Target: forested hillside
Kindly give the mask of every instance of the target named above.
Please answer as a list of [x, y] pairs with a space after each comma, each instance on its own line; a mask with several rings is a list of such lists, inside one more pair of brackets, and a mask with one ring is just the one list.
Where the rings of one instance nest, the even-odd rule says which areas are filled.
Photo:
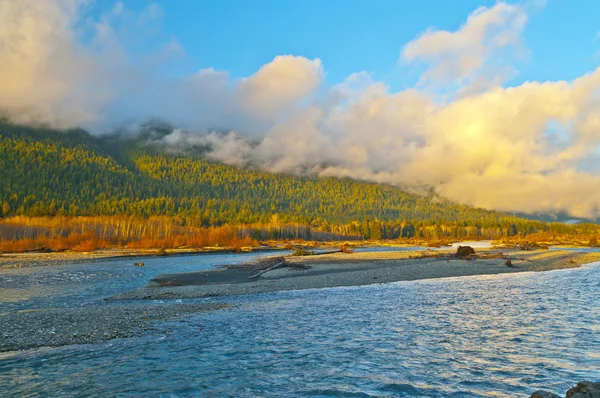
[[310, 225], [318, 229], [373, 238], [388, 237], [488, 235], [503, 236], [549, 230], [563, 232], [564, 224], [548, 224], [516, 217], [512, 215], [454, 204], [435, 196], [422, 196], [387, 185], [359, 182], [347, 179], [300, 177], [268, 173], [254, 169], [241, 169], [209, 161], [202, 157], [202, 149], [178, 153], [148, 143], [144, 135], [95, 137], [82, 130], [63, 132], [11, 125], [3, 122], [0, 126], [0, 215], [5, 217], [15, 215], [38, 216], [171, 216], [182, 225], [203, 226], [280, 222]]

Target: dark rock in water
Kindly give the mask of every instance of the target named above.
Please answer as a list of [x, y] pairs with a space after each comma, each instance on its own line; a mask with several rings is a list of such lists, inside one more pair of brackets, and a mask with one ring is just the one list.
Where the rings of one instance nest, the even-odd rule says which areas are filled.
[[457, 249], [456, 256], [460, 258], [465, 258], [465, 257], [475, 253], [475, 251], [472, 247], [468, 246], [459, 246]]
[[[581, 381], [574, 387], [570, 389], [566, 392], [566, 398], [600, 398], [600, 383], [594, 383], [585, 381]], [[538, 390], [531, 395], [530, 398], [560, 398], [559, 396], [553, 393], [546, 391]]]
[[550, 392], [539, 390], [538, 390], [531, 395], [530, 398], [560, 398], [559, 396]]
[[141, 266], [139, 267], [146, 265], [142, 262], [137, 262], [132, 265], [137, 266]]
[[566, 394], [566, 398], [600, 398], [600, 383], [595, 383], [584, 381], [580, 382], [574, 387], [568, 390]]
[[513, 267], [513, 265], [510, 259], [508, 259], [504, 262], [504, 266], [505, 265], [509, 267]]

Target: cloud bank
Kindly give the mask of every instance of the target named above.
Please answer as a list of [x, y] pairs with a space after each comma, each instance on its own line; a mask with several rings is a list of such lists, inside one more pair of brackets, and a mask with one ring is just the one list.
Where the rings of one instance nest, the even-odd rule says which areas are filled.
[[[203, 69], [192, 75], [174, 77], [165, 71], [172, 63], [185, 58], [185, 50], [173, 39], [143, 53], [131, 51], [131, 33], [151, 31], [160, 26], [161, 10], [154, 5], [135, 13], [120, 2], [95, 20], [86, 15], [86, 2], [75, 0], [20, 1], [0, 0], [0, 114], [17, 123], [46, 124], [61, 128], [81, 126], [100, 133], [118, 125], [158, 117], [180, 126], [159, 142], [167, 147], [198, 145], [211, 147], [210, 158], [238, 166], [251, 165], [278, 172], [347, 177], [406, 186], [432, 187], [439, 194], [457, 202], [501, 210], [531, 212], [568, 212], [577, 217], [599, 217], [600, 209], [600, 67], [572, 81], [528, 82], [510, 88], [502, 85], [518, 72], [515, 66], [527, 52], [521, 37], [529, 14], [525, 5], [503, 3], [476, 9], [456, 31], [428, 29], [404, 46], [399, 58], [401, 66], [420, 68], [422, 75], [415, 87], [393, 92], [384, 84], [359, 71], [333, 87], [324, 83], [326, 69], [320, 60], [290, 55], [279, 55], [246, 78], [233, 80], [226, 71]], [[215, 129], [232, 131], [227, 134], [210, 133]]]

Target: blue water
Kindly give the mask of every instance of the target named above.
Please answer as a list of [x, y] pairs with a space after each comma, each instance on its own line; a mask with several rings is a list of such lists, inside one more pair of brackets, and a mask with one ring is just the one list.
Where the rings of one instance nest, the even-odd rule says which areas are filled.
[[[581, 379], [600, 380], [600, 264], [582, 268], [548, 272], [453, 278], [355, 287], [283, 292], [223, 299], [204, 299], [234, 303], [233, 309], [191, 316], [181, 320], [158, 323], [156, 332], [140, 337], [110, 341], [98, 344], [49, 348], [0, 354], [0, 396], [245, 396], [428, 397], [525, 397], [540, 387], [561, 393]], [[35, 269], [0, 270], [0, 313], [17, 309], [80, 305], [108, 305], [101, 298], [116, 292], [143, 285], [150, 277], [162, 273], [213, 267], [218, 264], [249, 260], [241, 256], [203, 256], [145, 260], [147, 267], [131, 267], [131, 260]], [[16, 288], [26, 292], [20, 300], [15, 293]]]
[[[119, 292], [135, 289], [143, 286], [151, 279], [161, 274], [187, 272], [210, 269], [220, 265], [244, 263], [266, 256], [289, 254], [291, 251], [271, 251], [236, 254], [205, 254], [199, 255], [127, 259], [116, 259], [83, 264], [5, 269], [0, 269], [0, 314], [8, 311], [38, 308], [86, 306], [91, 304], [100, 305], [104, 303], [103, 299]], [[134, 267], [133, 262], [144, 261], [145, 267]]]

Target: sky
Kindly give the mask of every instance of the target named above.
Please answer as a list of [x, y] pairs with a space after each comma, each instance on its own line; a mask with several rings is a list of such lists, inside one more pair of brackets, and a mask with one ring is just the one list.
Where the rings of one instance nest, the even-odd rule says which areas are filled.
[[[377, 79], [383, 80], [393, 89], [410, 88], [418, 76], [397, 64], [403, 46], [429, 27], [453, 31], [460, 27], [469, 13], [481, 6], [492, 7], [496, 1], [466, 0], [380, 1], [332, 0], [282, 0], [236, 1], [227, 0], [215, 2], [160, 2], [165, 14], [165, 31], [176, 37], [187, 51], [193, 65], [229, 71], [233, 77], [246, 77], [279, 54], [292, 54], [321, 59], [327, 70], [326, 82], [334, 85], [356, 71], [368, 71]], [[515, 84], [528, 80], [547, 80], [572, 79], [594, 68], [598, 61], [596, 54], [600, 49], [600, 41], [594, 43], [594, 39], [600, 29], [600, 4], [593, 0], [578, 0], [572, 1], [554, 0], [546, 3], [530, 2], [531, 17], [523, 31], [523, 40], [530, 52], [520, 65], [520, 73], [511, 83]], [[142, 7], [145, 2], [135, 2], [136, 7]]]
[[0, 115], [16, 123], [51, 126], [61, 129], [81, 127], [99, 135], [120, 127], [134, 131], [145, 120], [158, 117], [176, 126], [172, 133], [154, 144], [174, 147], [209, 143], [213, 159], [238, 166], [253, 165], [273, 172], [349, 177], [420, 189], [431, 189], [453, 201], [493, 209], [524, 212], [567, 212], [577, 217], [600, 217], [600, 3], [590, 0], [526, 0], [522, 1], [424, 0], [418, 2], [335, 0], [180, 1], [48, 0], [0, 0]]

